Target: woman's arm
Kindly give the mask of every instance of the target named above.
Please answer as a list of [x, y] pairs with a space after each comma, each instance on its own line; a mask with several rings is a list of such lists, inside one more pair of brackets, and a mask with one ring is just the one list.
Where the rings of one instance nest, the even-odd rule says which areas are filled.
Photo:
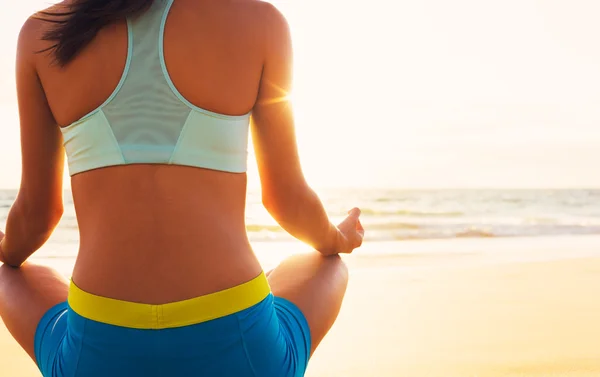
[[18, 267], [33, 253], [45, 243], [60, 220], [63, 211], [62, 188], [64, 157], [61, 132], [49, 108], [42, 86], [38, 77], [36, 67], [37, 21], [29, 19], [24, 25], [19, 36], [17, 52], [16, 71], [17, 92], [20, 120], [22, 163], [21, 185], [16, 199], [8, 214], [5, 236], [0, 242], [0, 249], [2, 253], [3, 263]]
[[291, 91], [292, 81], [292, 48], [289, 27], [284, 17], [273, 6], [264, 4], [268, 7], [267, 17], [263, 24], [267, 27], [265, 40], [266, 44], [262, 79], [257, 102], [253, 110], [252, 138], [254, 145], [261, 182], [263, 204], [276, 221], [291, 235], [307, 243], [323, 254], [333, 254], [343, 252], [349, 252], [357, 246], [355, 241], [351, 242], [336, 226], [331, 223], [319, 198], [306, 182], [299, 160], [292, 107], [288, 97]]

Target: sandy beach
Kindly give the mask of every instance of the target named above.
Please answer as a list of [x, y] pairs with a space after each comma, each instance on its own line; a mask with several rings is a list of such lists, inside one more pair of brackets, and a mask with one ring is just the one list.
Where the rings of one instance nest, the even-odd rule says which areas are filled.
[[[306, 375], [310, 377], [364, 376], [393, 377], [567, 377], [600, 376], [600, 245], [600, 237], [593, 236], [529, 239], [425, 241], [399, 243], [374, 243], [366, 245], [361, 252], [346, 258], [352, 275], [347, 297], [338, 321], [311, 361]], [[0, 368], [2, 376], [20, 377], [40, 375], [33, 364], [10, 337], [5, 328], [0, 328]]]

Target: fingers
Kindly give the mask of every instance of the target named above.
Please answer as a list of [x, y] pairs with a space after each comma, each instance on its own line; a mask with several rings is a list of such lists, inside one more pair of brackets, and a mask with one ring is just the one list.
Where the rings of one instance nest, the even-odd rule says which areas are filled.
[[361, 241], [364, 236], [365, 232], [364, 228], [361, 223], [360, 220], [358, 220], [356, 226], [357, 233], [361, 236]]
[[364, 229], [362, 225], [358, 219], [357, 220], [355, 228], [354, 246], [357, 248], [361, 246], [363, 242], [364, 236]]
[[348, 216], [338, 225], [338, 229], [340, 230], [347, 242], [348, 250], [344, 253], [351, 253], [354, 249], [359, 247], [362, 245], [365, 232], [363, 227], [359, 219], [361, 212], [359, 208], [354, 208], [348, 211]]
[[361, 219], [357, 219], [356, 226], [357, 231], [363, 231], [364, 233], [364, 228], [360, 220]]
[[357, 222], [360, 215], [360, 209], [356, 208], [354, 208], [349, 211], [348, 210], [348, 215], [339, 225], [339, 226], [343, 226], [344, 228], [349, 227], [354, 228], [356, 223]]
[[358, 219], [361, 214], [361, 210], [358, 208], [356, 207], [347, 212], [350, 217]]

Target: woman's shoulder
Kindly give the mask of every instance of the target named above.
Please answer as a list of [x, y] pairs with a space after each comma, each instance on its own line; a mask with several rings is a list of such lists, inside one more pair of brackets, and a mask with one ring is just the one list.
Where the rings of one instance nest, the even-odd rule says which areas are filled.
[[285, 17], [277, 6], [267, 1], [259, 0], [232, 0], [232, 3], [240, 9], [244, 11], [246, 15], [254, 20], [258, 23], [270, 25], [275, 24], [281, 24], [282, 22], [286, 23]]
[[274, 47], [278, 48], [280, 44], [280, 40], [288, 41], [290, 32], [288, 21], [281, 10], [275, 5], [269, 2], [260, 0], [232, 0], [246, 8], [247, 12], [244, 12], [247, 17], [251, 19], [256, 30], [262, 31], [261, 36], [266, 43]]
[[46, 49], [53, 44], [45, 39], [44, 35], [65, 16], [60, 15], [68, 10], [73, 0], [66, 0], [51, 5], [45, 8], [36, 11], [27, 18], [21, 27], [19, 35], [19, 49], [25, 49], [32, 52], [38, 52]]

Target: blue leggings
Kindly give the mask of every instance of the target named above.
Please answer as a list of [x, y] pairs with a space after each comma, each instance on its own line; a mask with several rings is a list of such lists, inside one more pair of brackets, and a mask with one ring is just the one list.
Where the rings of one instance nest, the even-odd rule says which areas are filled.
[[35, 336], [35, 354], [38, 365], [44, 377], [116, 377], [155, 376], [184, 377], [217, 376], [230, 377], [299, 377], [304, 375], [310, 355], [311, 343], [308, 323], [298, 307], [289, 301], [269, 293], [263, 300], [248, 308], [222, 317], [187, 326], [159, 329], [139, 329], [113, 325], [89, 319], [75, 312], [67, 302], [59, 304], [48, 311], [39, 323]]

